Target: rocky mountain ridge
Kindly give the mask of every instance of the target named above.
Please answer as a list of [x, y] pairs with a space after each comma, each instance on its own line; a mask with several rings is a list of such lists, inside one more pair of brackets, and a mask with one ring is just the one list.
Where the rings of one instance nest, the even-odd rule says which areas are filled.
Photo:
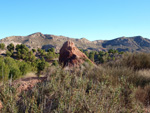
[[69, 41], [70, 41], [74, 42], [77, 47], [81, 49], [89, 50], [102, 51], [106, 51], [110, 49], [115, 49], [119, 51], [123, 51], [138, 52], [150, 52], [150, 39], [144, 38], [142, 36], [128, 37], [122, 37], [111, 40], [102, 40], [90, 41], [85, 38], [78, 39], [66, 37], [64, 36], [60, 36], [45, 34], [43, 34], [39, 32], [26, 36], [13, 36], [4, 38], [0, 40], [0, 43], [5, 43], [5, 45], [7, 45], [11, 43], [17, 44], [21, 44], [21, 43], [26, 45], [30, 48], [32, 49], [33, 48], [37, 49], [38, 48], [42, 48], [47, 50], [49, 48], [54, 47], [58, 52], [62, 46], [64, 42]]

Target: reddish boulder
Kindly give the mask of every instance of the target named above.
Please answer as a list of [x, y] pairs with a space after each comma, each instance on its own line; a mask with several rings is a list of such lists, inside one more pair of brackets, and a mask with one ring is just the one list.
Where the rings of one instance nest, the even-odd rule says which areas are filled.
[[86, 61], [84, 60], [88, 60], [92, 63], [94, 63], [88, 59], [88, 57], [77, 48], [73, 42], [69, 41], [68, 41], [66, 42], [65, 42], [60, 50], [59, 63], [63, 65], [64, 67], [67, 66], [71, 67], [72, 66], [79, 66], [77, 65], [82, 64]]

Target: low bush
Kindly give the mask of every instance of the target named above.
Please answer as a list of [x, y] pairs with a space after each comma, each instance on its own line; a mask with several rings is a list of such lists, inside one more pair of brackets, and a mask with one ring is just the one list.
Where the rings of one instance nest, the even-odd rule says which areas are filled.
[[[11, 64], [14, 67], [18, 66], [18, 68], [21, 72], [21, 74], [25, 73], [31, 70], [28, 70], [29, 65], [35, 68], [44, 74], [47, 78], [47, 80], [41, 83], [38, 83], [33, 89], [23, 92], [19, 95], [20, 99], [15, 99], [18, 97], [12, 92], [13, 98], [9, 98], [10, 93], [5, 91], [13, 88], [13, 86], [9, 86], [4, 90], [0, 90], [0, 99], [4, 106], [1, 112], [6, 112], [10, 110], [21, 113], [28, 112], [36, 113], [39, 112], [43, 112], [47, 113], [54, 112], [74, 112], [78, 113], [83, 112], [88, 112], [92, 113], [96, 112], [105, 113], [120, 113], [125, 112], [123, 113], [138, 112], [143, 112], [145, 106], [149, 106], [150, 100], [150, 88], [149, 84], [150, 80], [149, 71], [149, 63], [148, 54], [137, 53], [132, 54], [126, 53], [120, 60], [111, 62], [96, 66], [86, 63], [76, 68], [67, 69], [63, 69], [59, 66], [54, 65], [47, 67], [44, 58], [40, 59], [36, 59], [34, 62], [30, 62], [27, 66], [26, 62], [22, 62], [22, 64], [18, 65], [20, 61], [13, 60], [10, 58], [6, 58], [4, 59], [0, 58], [0, 63], [7, 67], [11, 73]], [[5, 101], [7, 97], [8, 101]]]
[[120, 57], [120, 60], [112, 62], [109, 62], [107, 65], [115, 67], [122, 67], [120, 66], [124, 67], [133, 68], [135, 70], [146, 69], [150, 69], [150, 56], [149, 58], [150, 54], [148, 53], [127, 53], [123, 55], [121, 59]]
[[1, 57], [0, 60], [0, 73], [1, 71], [0, 76], [0, 81], [3, 80], [4, 80], [4, 81], [9, 79], [12, 78], [13, 80], [18, 78], [28, 73], [29, 72], [33, 71], [34, 69], [34, 68], [31, 64], [24, 61], [13, 60], [15, 59], [8, 57], [4, 57], [6, 58]]
[[[78, 69], [74, 70], [63, 70], [59, 67], [53, 67], [55, 66], [47, 68], [47, 74], [48, 80], [44, 82], [37, 84], [33, 89], [26, 92], [22, 92], [20, 95], [20, 99], [14, 103], [18, 103], [16, 104], [12, 103], [14, 109], [17, 108], [17, 112], [33, 112], [31, 113], [43, 112], [47, 113], [54, 112], [79, 112], [77, 113], [84, 112], [100, 112], [104, 113], [108, 112], [112, 113], [123, 112], [142, 112], [142, 107], [140, 104], [136, 103], [136, 101], [133, 94], [134, 94], [135, 88], [133, 84], [132, 86], [132, 83], [127, 82], [127, 78], [128, 74], [123, 76], [122, 72], [126, 73], [128, 71], [121, 71], [115, 76], [101, 67], [97, 67], [97, 68], [92, 66], [84, 68], [82, 67]], [[114, 84], [114, 80], [111, 76], [118, 78], [117, 83], [116, 85], [112, 85]], [[8, 110], [9, 108], [10, 107], [6, 106], [2, 109], [5, 113], [7, 108]], [[7, 93], [4, 98], [8, 97], [7, 96]], [[1, 100], [2, 96], [0, 96]], [[6, 105], [9, 103], [5, 103]], [[112, 69], [111, 72], [113, 71]]]

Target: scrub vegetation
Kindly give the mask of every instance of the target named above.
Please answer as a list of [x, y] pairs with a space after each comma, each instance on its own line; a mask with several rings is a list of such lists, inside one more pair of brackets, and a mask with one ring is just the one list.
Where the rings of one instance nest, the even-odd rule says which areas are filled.
[[[23, 45], [18, 45], [12, 49], [10, 49], [14, 47], [11, 45], [8, 50], [8, 51], [12, 53], [11, 57], [0, 57], [0, 79], [3, 83], [0, 88], [0, 99], [3, 106], [1, 110], [2, 113], [46, 113], [56, 112], [67, 113], [82, 113], [86, 112], [93, 113], [118, 113], [145, 112], [145, 108], [149, 106], [150, 100], [150, 73], [150, 57], [149, 59], [150, 54], [146, 53], [121, 53], [114, 50], [110, 50], [107, 52], [94, 52], [96, 51], [88, 52], [83, 50], [87, 56], [97, 64], [97, 66], [88, 63], [88, 61], [78, 67], [75, 67], [68, 70], [64, 69], [59, 65], [57, 60], [59, 55], [54, 49], [50, 49], [47, 51], [40, 49], [31, 51]], [[47, 78], [42, 82], [38, 83], [31, 89], [23, 91], [19, 94], [17, 92], [17, 88], [10, 84], [10, 82], [23, 76], [29, 72], [36, 72], [40, 79], [41, 74]]]

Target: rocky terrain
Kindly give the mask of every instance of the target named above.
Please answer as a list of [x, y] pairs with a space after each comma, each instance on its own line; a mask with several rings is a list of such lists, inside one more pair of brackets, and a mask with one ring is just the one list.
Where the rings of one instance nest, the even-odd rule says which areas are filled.
[[63, 36], [58, 36], [46, 34], [43, 34], [39, 32], [26, 36], [13, 36], [4, 38], [0, 40], [1, 43], [5, 43], [5, 45], [7, 45], [11, 43], [17, 44], [21, 44], [21, 43], [26, 45], [30, 48], [36, 48], [34, 49], [41, 48], [46, 49], [46, 50], [51, 47], [54, 47], [58, 53], [61, 47], [62, 47], [63, 43], [70, 40], [70, 41], [74, 42], [77, 47], [81, 49], [91, 50], [102, 51], [100, 50], [106, 51], [110, 49], [115, 49], [119, 51], [123, 51], [138, 52], [150, 52], [150, 39], [144, 38], [140, 36], [130, 37], [122, 37], [111, 40], [102, 40], [90, 41], [84, 38], [79, 39], [71, 38]]
[[92, 63], [93, 63], [88, 57], [77, 48], [73, 42], [69, 41], [68, 41], [66, 42], [65, 42], [60, 50], [60, 54], [59, 59], [60, 64], [62, 64], [64, 66], [70, 66], [68, 67], [73, 66], [78, 66], [78, 65], [83, 63], [87, 60]]

